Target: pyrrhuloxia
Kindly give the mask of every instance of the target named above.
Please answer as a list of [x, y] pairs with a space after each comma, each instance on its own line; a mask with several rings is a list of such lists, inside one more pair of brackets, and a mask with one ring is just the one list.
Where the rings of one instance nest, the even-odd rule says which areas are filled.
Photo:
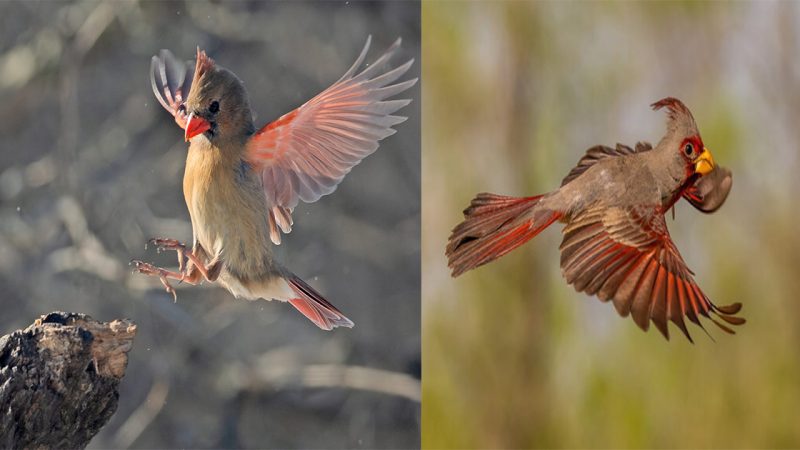
[[389, 71], [384, 68], [401, 43], [400, 38], [371, 65], [357, 74], [371, 43], [369, 38], [358, 59], [338, 81], [302, 106], [257, 131], [243, 84], [231, 71], [217, 65], [199, 48], [193, 75], [165, 49], [151, 61], [151, 82], [156, 97], [185, 131], [185, 140], [190, 141], [183, 183], [184, 196], [191, 218], [194, 242], [191, 251], [174, 239], [152, 239], [159, 248], [177, 250], [180, 271], [171, 271], [134, 260], [138, 272], [159, 276], [167, 291], [176, 295], [168, 279], [197, 283], [203, 280], [217, 281], [237, 297], [286, 300], [322, 329], [329, 330], [338, 326], [352, 327], [353, 323], [316, 291], [273, 258], [270, 246], [280, 244], [281, 232], [289, 233], [293, 224], [291, 213], [300, 200], [311, 203], [332, 192], [353, 167], [378, 148], [378, 142], [394, 133], [392, 127], [404, 121], [406, 117], [392, 115], [411, 100], [385, 100], [406, 90], [416, 83], [417, 78], [395, 83], [413, 64], [413, 59]]
[[562, 274], [577, 291], [597, 296], [603, 301], [612, 300], [620, 316], [630, 315], [639, 327], [647, 331], [651, 320], [665, 337], [669, 338], [667, 320], [674, 322], [691, 342], [691, 337], [684, 323], [684, 316], [702, 328], [699, 316], [707, 317], [728, 333], [734, 332], [711, 316], [715, 315], [733, 326], [745, 323], [744, 319], [734, 316], [741, 308], [741, 303], [718, 307], [701, 291], [670, 237], [664, 215], [682, 196], [703, 213], [716, 211], [725, 200], [731, 188], [731, 171], [715, 165], [710, 152], [706, 149], [692, 115], [686, 106], [676, 98], [665, 98], [651, 105], [655, 109], [668, 108], [667, 132], [655, 148], [646, 143], [639, 143], [633, 148], [619, 144], [614, 148], [600, 146], [592, 147], [564, 179], [560, 188], [547, 194], [520, 198], [480, 193], [464, 212], [465, 220], [453, 229], [445, 252], [454, 277], [498, 258], [529, 240], [557, 220], [566, 223], [560, 248]]

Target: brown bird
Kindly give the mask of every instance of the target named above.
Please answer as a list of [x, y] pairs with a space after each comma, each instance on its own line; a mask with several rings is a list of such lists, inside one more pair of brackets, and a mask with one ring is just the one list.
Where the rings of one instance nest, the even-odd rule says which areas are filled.
[[132, 261], [138, 272], [159, 277], [167, 291], [176, 296], [169, 278], [194, 284], [204, 281], [218, 282], [237, 297], [287, 301], [322, 329], [329, 330], [337, 326], [352, 327], [353, 323], [319, 293], [273, 258], [271, 247], [281, 243], [281, 233], [289, 233], [293, 224], [291, 213], [300, 200], [310, 203], [334, 191], [347, 173], [364, 158], [376, 150], [379, 141], [395, 133], [392, 127], [407, 119], [393, 114], [412, 100], [385, 100], [412, 87], [418, 79], [396, 82], [413, 65], [413, 59], [389, 71], [385, 66], [401, 45], [400, 38], [370, 66], [358, 73], [370, 46], [370, 37], [357, 60], [337, 82], [295, 110], [257, 130], [243, 83], [230, 71], [218, 65], [198, 48], [194, 75], [166, 49], [152, 59], [151, 82], [156, 97], [185, 131], [185, 140], [190, 142], [182, 187], [192, 223], [193, 241], [191, 251], [175, 239], [154, 239], [150, 241], [160, 248], [178, 251], [179, 271], [172, 271], [139, 261]]
[[711, 153], [705, 148], [692, 114], [682, 102], [674, 98], [665, 98], [651, 105], [655, 110], [666, 108], [668, 112], [667, 133], [656, 146], [641, 142], [632, 148], [619, 144], [615, 147], [593, 146], [563, 180], [560, 188], [547, 194], [521, 198], [479, 193], [464, 212], [465, 220], [453, 229], [446, 251], [453, 277], [499, 258], [532, 238], [557, 220], [566, 223], [560, 248], [562, 274], [577, 291], [597, 296], [603, 302], [611, 300], [621, 316], [631, 315], [638, 326], [647, 331], [651, 320], [665, 337], [669, 339], [667, 320], [674, 322], [691, 342], [691, 337], [684, 322], [684, 316], [702, 328], [699, 316], [707, 317], [725, 331], [734, 334], [733, 330], [716, 320], [713, 315], [732, 325], [744, 324], [744, 319], [733, 316], [741, 310], [741, 303], [717, 307], [700, 289], [668, 233], [665, 215], [682, 196], [703, 213], [715, 212], [724, 202], [732, 186], [731, 171], [715, 165]]

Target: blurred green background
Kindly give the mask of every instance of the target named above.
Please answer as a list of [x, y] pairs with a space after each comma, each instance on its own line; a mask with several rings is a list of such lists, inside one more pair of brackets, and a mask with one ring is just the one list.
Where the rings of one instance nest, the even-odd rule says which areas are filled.
[[420, 410], [420, 83], [401, 96], [414, 100], [399, 113], [409, 117], [328, 196], [311, 205], [300, 204], [294, 214], [295, 228], [277, 249], [281, 261], [316, 288], [357, 324], [354, 328], [323, 332], [286, 303], [242, 300], [215, 285], [179, 286], [176, 303], [155, 278], [132, 273], [127, 261], [133, 258], [175, 268], [175, 253], [145, 250], [146, 239], [157, 235], [191, 241], [191, 227], [181, 188], [187, 146], [180, 129], [153, 97], [149, 77], [151, 56], [167, 47], [179, 58], [193, 61], [197, 45], [243, 80], [259, 125], [292, 110], [337, 80], [354, 63], [369, 34], [374, 38], [366, 62], [372, 63], [399, 36], [404, 42], [391, 64], [396, 66], [412, 58], [417, 60], [404, 79], [420, 76], [420, 5], [413, 2], [306, 2], [106, 1], [83, 0], [70, 2], [0, 2], [0, 236], [0, 336], [26, 326], [42, 314], [57, 310], [83, 312], [105, 322], [127, 316], [139, 325], [115, 415], [90, 444], [91, 448], [402, 448], [419, 446]]
[[[629, 447], [800, 447], [800, 248], [798, 194], [800, 186], [800, 3], [794, 2], [580, 2], [436, 2], [423, 3], [423, 338], [423, 444], [424, 448]], [[705, 141], [718, 163], [733, 169], [735, 185], [725, 206], [714, 215], [703, 215], [682, 201], [668, 222], [673, 238], [703, 289], [719, 305], [741, 300], [748, 323], [729, 336], [712, 326], [707, 328], [715, 341], [693, 326], [694, 346], [673, 328], [670, 343], [654, 330], [643, 334], [630, 319], [620, 319], [612, 306], [575, 291], [561, 279], [559, 264], [560, 225], [547, 230], [519, 250], [455, 280], [449, 276], [443, 251], [450, 229], [462, 219], [461, 211], [478, 191], [529, 196], [553, 190], [590, 145], [658, 141], [664, 132], [665, 114], [650, 111], [649, 104], [665, 96], [680, 97], [693, 112]]]

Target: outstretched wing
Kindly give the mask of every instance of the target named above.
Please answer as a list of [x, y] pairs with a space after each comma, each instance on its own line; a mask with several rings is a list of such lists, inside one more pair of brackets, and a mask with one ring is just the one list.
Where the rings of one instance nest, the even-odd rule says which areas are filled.
[[401, 45], [400, 38], [380, 57], [360, 73], [355, 72], [363, 62], [370, 45], [369, 39], [355, 63], [337, 82], [298, 108], [264, 127], [251, 138], [247, 146], [245, 158], [260, 173], [268, 206], [272, 242], [280, 244], [281, 231], [289, 233], [292, 225], [291, 212], [300, 200], [310, 203], [334, 191], [347, 173], [364, 158], [376, 150], [379, 141], [395, 133], [392, 127], [404, 121], [406, 117], [391, 115], [412, 101], [407, 99], [385, 100], [408, 89], [416, 83], [417, 78], [395, 83], [413, 64], [413, 59], [391, 70], [383, 70], [386, 64]]
[[162, 49], [157, 56], [153, 56], [151, 60], [151, 83], [154, 94], [161, 105], [174, 116], [177, 124], [185, 129], [186, 125], [186, 113], [181, 106], [189, 94], [193, 77], [191, 72], [185, 63], [175, 58], [169, 50]]
[[654, 207], [593, 208], [575, 217], [564, 229], [564, 237], [561, 247], [561, 268], [566, 280], [579, 291], [598, 296], [603, 301], [612, 300], [620, 315], [630, 315], [643, 330], [647, 330], [651, 320], [665, 337], [669, 339], [667, 319], [676, 324], [691, 342], [691, 337], [684, 323], [684, 317], [703, 328], [698, 316], [707, 317], [727, 332], [734, 333], [731, 329], [713, 318], [712, 314], [733, 325], [739, 325], [745, 322], [742, 318], [733, 316], [742, 308], [740, 303], [724, 306], [715, 306], [697, 285], [669, 235], [663, 214]]
[[726, 168], [717, 165], [711, 172], [701, 177], [683, 193], [684, 198], [692, 204], [696, 208], [702, 212], [709, 213], [715, 212], [725, 201], [729, 193], [732, 186], [732, 172]]

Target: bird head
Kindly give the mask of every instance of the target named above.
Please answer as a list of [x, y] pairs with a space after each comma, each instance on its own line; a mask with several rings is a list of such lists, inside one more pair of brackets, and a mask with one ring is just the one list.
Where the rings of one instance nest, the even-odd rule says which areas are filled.
[[203, 134], [212, 142], [253, 131], [252, 117], [246, 92], [243, 83], [230, 71], [217, 65], [206, 53], [198, 48], [197, 53], [197, 60], [189, 94], [186, 101], [179, 106], [178, 114], [184, 115], [186, 120], [185, 133], [185, 140], [189, 141], [196, 136]]
[[684, 169], [685, 176], [684, 180], [694, 176], [703, 176], [709, 173], [714, 169], [715, 165], [711, 152], [705, 147], [694, 119], [688, 108], [677, 98], [668, 97], [652, 104], [652, 109], [657, 110], [666, 107], [668, 112], [667, 133], [657, 147], [662, 149], [670, 154], [670, 159]]

